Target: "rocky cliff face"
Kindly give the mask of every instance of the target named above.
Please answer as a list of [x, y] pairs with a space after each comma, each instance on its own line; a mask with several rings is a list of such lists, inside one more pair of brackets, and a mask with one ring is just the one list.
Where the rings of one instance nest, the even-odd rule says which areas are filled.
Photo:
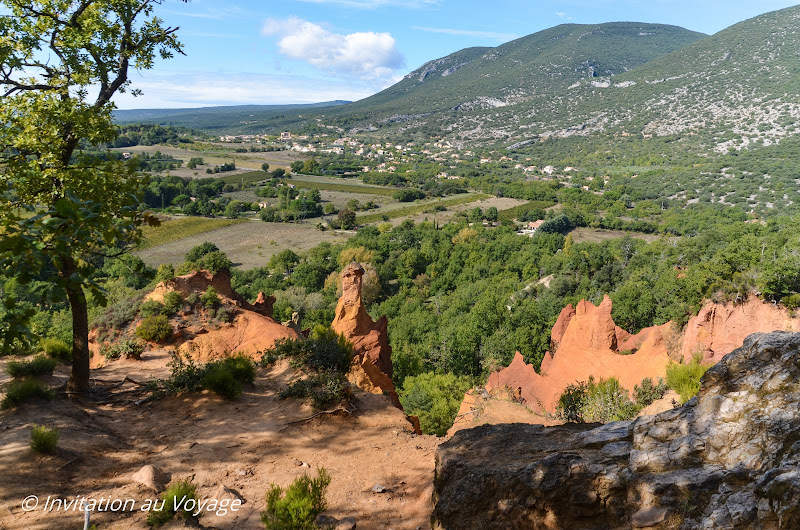
[[651, 527], [690, 528], [800, 528], [800, 334], [776, 332], [750, 335], [740, 347], [707, 372], [699, 394], [682, 407], [653, 416], [599, 426], [571, 425], [552, 427], [512, 424], [461, 430], [437, 450], [434, 521], [436, 528], [643, 528]]
[[[539, 374], [517, 354], [510, 366], [491, 375], [485, 388], [490, 391], [507, 386], [517, 393], [529, 408], [537, 412], [553, 412], [560, 396], [567, 386], [578, 381], [586, 381], [591, 376], [598, 378], [616, 377], [625, 388], [631, 389], [647, 377], [656, 379], [665, 376], [665, 369], [669, 360], [663, 337], [668, 326], [648, 328], [633, 336], [616, 326], [611, 316], [612, 302], [607, 295], [599, 306], [594, 306], [591, 302], [581, 301], [575, 309], [569, 306], [563, 310], [551, 333], [551, 344], [554, 348], [554, 354], [546, 353]], [[626, 355], [619, 354], [627, 349]]]
[[354, 346], [355, 357], [348, 377], [353, 384], [366, 391], [376, 393], [386, 393], [397, 407], [402, 408], [391, 378], [392, 374], [391, 348], [388, 342], [387, 319], [384, 315], [376, 322], [372, 320], [364, 305], [362, 297], [362, 277], [365, 270], [357, 263], [353, 262], [343, 270], [341, 277], [342, 287], [342, 295], [337, 305], [334, 321], [331, 326], [334, 331], [345, 336]]
[[786, 331], [800, 331], [800, 319], [791, 316], [787, 310], [780, 306], [763, 302], [752, 296], [744, 303], [735, 305], [729, 304], [707, 303], [697, 315], [688, 321], [685, 329], [681, 351], [682, 357], [688, 361], [696, 353], [701, 353], [706, 362], [716, 363], [733, 350], [750, 334], [755, 332]]

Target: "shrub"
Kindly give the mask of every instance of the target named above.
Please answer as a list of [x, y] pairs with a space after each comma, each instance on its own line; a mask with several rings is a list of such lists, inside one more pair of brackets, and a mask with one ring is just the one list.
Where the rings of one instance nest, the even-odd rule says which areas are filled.
[[417, 376], [410, 376], [406, 378], [399, 392], [400, 400], [407, 414], [419, 417], [422, 432], [439, 436], [444, 436], [453, 423], [461, 404], [464, 394], [472, 385], [471, 380], [465, 376], [457, 376], [451, 373], [445, 374], [424, 373]]
[[700, 386], [700, 379], [712, 365], [702, 363], [702, 354], [697, 354], [693, 355], [692, 361], [687, 364], [680, 364], [672, 362], [667, 366], [666, 373], [668, 386], [679, 394], [681, 398], [681, 404], [685, 403], [699, 392]]
[[192, 292], [187, 296], [186, 303], [192, 308], [193, 308], [199, 304], [200, 300], [200, 296], [197, 292]]
[[105, 329], [121, 329], [134, 320], [139, 310], [140, 300], [137, 298], [128, 298], [120, 301], [113, 305], [106, 308], [98, 318], [94, 319], [94, 326]]
[[315, 521], [316, 517], [327, 509], [327, 504], [325, 498], [325, 492], [332, 479], [324, 468], [319, 468], [317, 477], [313, 479], [306, 475], [298, 478], [286, 489], [285, 494], [283, 488], [273, 483], [266, 495], [267, 509], [261, 513], [261, 519], [267, 530], [303, 530], [316, 528]]
[[200, 297], [199, 301], [201, 302], [203, 306], [209, 309], [215, 307], [219, 302], [219, 298], [216, 289], [212, 286], [209, 285], [204, 293]]
[[339, 402], [349, 396], [350, 388], [345, 376], [336, 370], [327, 369], [316, 373], [305, 379], [297, 380], [288, 387], [280, 392], [279, 396], [282, 400], [290, 397], [299, 398], [310, 398], [312, 406], [315, 410], [325, 409]]
[[26, 361], [9, 361], [4, 369], [12, 378], [20, 378], [30, 376], [35, 377], [52, 374], [55, 368], [57, 363], [56, 359], [51, 358], [44, 355], [36, 355], [33, 359]]
[[235, 355], [216, 362], [231, 371], [237, 381], [248, 384], [253, 383], [255, 376], [255, 363], [249, 358], [242, 354]]
[[60, 339], [53, 338], [42, 339], [40, 345], [41, 349], [50, 357], [56, 359], [66, 362], [71, 361], [72, 355], [72, 347]]
[[100, 349], [100, 354], [109, 359], [116, 359], [122, 357], [134, 359], [140, 359], [146, 345], [136, 340], [123, 340], [111, 345], [103, 345]]
[[641, 381], [640, 385], [634, 385], [634, 399], [637, 405], [643, 408], [651, 404], [655, 401], [662, 398], [668, 388], [663, 379], [659, 378], [658, 382], [655, 386], [650, 378], [646, 378]]
[[55, 452], [59, 437], [59, 430], [55, 428], [51, 428], [34, 424], [31, 433], [31, 439], [30, 446], [38, 453], [49, 454]]
[[[196, 502], [188, 504], [199, 504], [199, 499], [197, 493], [197, 487], [189, 480], [185, 480], [176, 482], [170, 486], [161, 494], [162, 504], [154, 503], [154, 507], [148, 514], [146, 522], [147, 526], [159, 526], [168, 522], [177, 515], [181, 515], [185, 519], [191, 518], [196, 516], [190, 511], [182, 508], [187, 505], [188, 500], [192, 499]], [[181, 510], [175, 511], [179, 504], [181, 505]], [[159, 506], [162, 509], [154, 509]]]
[[159, 302], [154, 300], [150, 300], [142, 303], [139, 307], [139, 315], [144, 318], [148, 317], [157, 316], [162, 314], [164, 310], [164, 306]]
[[617, 379], [613, 377], [606, 380], [600, 379], [596, 384], [590, 376], [587, 387], [587, 399], [583, 409], [583, 416], [586, 421], [606, 423], [610, 422], [630, 419], [636, 416], [641, 408], [628, 398], [628, 391], [623, 388]]
[[156, 283], [166, 282], [172, 280], [175, 276], [175, 270], [173, 264], [160, 264], [156, 272], [155, 279]]
[[597, 383], [592, 376], [588, 382], [580, 382], [575, 385], [569, 385], [561, 395], [556, 411], [556, 416], [568, 422], [600, 422], [605, 423], [630, 419], [636, 416], [643, 406], [630, 400], [627, 391], [621, 386], [616, 378], [600, 379]]
[[221, 270], [228, 270], [232, 265], [232, 263], [225, 253], [219, 251], [215, 251], [205, 255], [195, 262], [197, 268], [207, 270], [213, 274], [215, 274]]
[[165, 294], [163, 300], [163, 314], [170, 316], [176, 313], [183, 307], [184, 301], [183, 296], [178, 292], [174, 291], [170, 291]]
[[168, 366], [171, 370], [171, 377], [164, 382], [164, 390], [170, 394], [175, 394], [183, 392], [192, 392], [201, 390], [205, 369], [196, 365], [188, 353], [181, 354], [173, 354]]
[[135, 332], [136, 336], [146, 341], [161, 342], [165, 341], [171, 334], [173, 330], [171, 325], [167, 317], [163, 315], [148, 317], [142, 320]]
[[208, 254], [219, 250], [219, 248], [213, 243], [207, 241], [192, 248], [186, 255], [186, 260], [192, 262], [196, 262], [204, 256]]
[[202, 381], [202, 386], [207, 389], [227, 399], [232, 400], [236, 399], [241, 395], [242, 389], [241, 383], [236, 380], [231, 370], [222, 365], [208, 366]]
[[55, 398], [55, 392], [39, 381], [35, 380], [25, 380], [20, 382], [13, 382], [8, 386], [6, 395], [0, 404], [0, 409], [7, 409], [28, 401], [36, 399], [50, 400]]
[[216, 312], [216, 317], [219, 321], [223, 322], [228, 323], [232, 322], [234, 318], [234, 314], [232, 310], [226, 307], [220, 307]]
[[555, 414], [558, 418], [562, 419], [568, 422], [583, 422], [583, 409], [586, 399], [586, 383], [582, 381], [575, 384], [571, 384], [567, 386], [560, 397]]

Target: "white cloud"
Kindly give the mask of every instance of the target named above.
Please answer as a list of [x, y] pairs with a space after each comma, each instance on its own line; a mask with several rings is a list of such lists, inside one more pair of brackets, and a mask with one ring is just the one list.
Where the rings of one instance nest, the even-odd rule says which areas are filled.
[[323, 4], [335, 4], [349, 7], [353, 7], [363, 9], [375, 9], [381, 7], [386, 7], [390, 6], [408, 8], [419, 8], [427, 6], [440, 4], [441, 0], [297, 0], [301, 2]]
[[278, 46], [282, 54], [293, 59], [304, 61], [321, 70], [333, 73], [366, 80], [388, 79], [394, 77], [394, 71], [404, 66], [405, 60], [397, 48], [394, 38], [388, 33], [364, 32], [341, 34], [331, 32], [319, 25], [297, 18], [292, 18], [284, 20], [267, 19], [261, 33], [268, 36], [279, 36]]
[[465, 30], [448, 28], [438, 28], [419, 26], [414, 26], [413, 29], [427, 32], [454, 35], [462, 35], [495, 40], [499, 42], [506, 42], [518, 38], [518, 35], [511, 33], [490, 32], [486, 31]]
[[574, 20], [574, 17], [571, 16], [564, 12], [556, 12], [555, 15], [564, 20]]
[[358, 100], [382, 90], [386, 85], [367, 82], [358, 84], [344, 79], [316, 78], [306, 76], [273, 74], [221, 74], [217, 72], [166, 73], [146, 72], [141, 78], [133, 77], [131, 87], [143, 90], [143, 96], [134, 97], [129, 93], [115, 95], [114, 101], [120, 109], [148, 108], [188, 108], [219, 105], [312, 103], [336, 100]]

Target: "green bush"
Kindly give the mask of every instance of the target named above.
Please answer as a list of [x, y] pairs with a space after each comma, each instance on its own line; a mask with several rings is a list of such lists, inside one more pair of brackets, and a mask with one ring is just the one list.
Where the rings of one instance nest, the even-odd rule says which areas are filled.
[[556, 417], [568, 422], [583, 422], [583, 409], [587, 398], [586, 394], [587, 392], [586, 383], [582, 381], [575, 384], [569, 384], [561, 395], [555, 413]]
[[155, 281], [157, 283], [166, 282], [172, 280], [175, 276], [175, 270], [173, 264], [160, 264], [156, 272]]
[[13, 382], [8, 386], [6, 395], [0, 404], [0, 409], [7, 409], [28, 401], [36, 399], [51, 400], [55, 398], [55, 392], [39, 381], [30, 379], [19, 382]]
[[186, 303], [192, 308], [193, 308], [199, 304], [200, 300], [200, 296], [197, 292], [193, 292], [188, 295], [186, 299]]
[[100, 354], [108, 359], [116, 359], [122, 357], [139, 360], [145, 348], [144, 344], [137, 340], [123, 340], [111, 345], [103, 345], [100, 349]]
[[221, 322], [229, 323], [233, 321], [234, 317], [234, 314], [232, 310], [226, 307], [221, 307], [215, 312], [215, 317]]
[[192, 262], [196, 262], [204, 256], [211, 253], [220, 250], [214, 243], [207, 241], [203, 243], [190, 249], [186, 256], [186, 260]]
[[56, 359], [66, 362], [71, 361], [72, 355], [72, 347], [60, 339], [53, 338], [42, 339], [40, 345], [41, 349], [50, 357]]
[[682, 404], [689, 400], [699, 392], [700, 386], [700, 380], [705, 373], [712, 365], [702, 363], [702, 354], [694, 354], [691, 362], [684, 364], [680, 364], [672, 362], [667, 366], [666, 373], [668, 387], [672, 389], [680, 395]]
[[237, 381], [249, 384], [253, 383], [256, 375], [255, 364], [250, 358], [242, 354], [238, 354], [221, 360], [216, 362], [232, 373]]
[[241, 395], [242, 389], [242, 385], [235, 377], [232, 371], [221, 364], [212, 366], [208, 366], [205, 372], [202, 382], [203, 387], [227, 399], [232, 400], [236, 399]]
[[596, 384], [590, 376], [587, 387], [587, 399], [583, 409], [584, 421], [605, 423], [630, 419], [636, 416], [641, 409], [628, 398], [628, 391], [622, 387], [617, 379], [613, 377], [606, 380], [600, 379]]
[[471, 379], [465, 376], [457, 376], [451, 373], [444, 374], [424, 373], [417, 376], [410, 376], [406, 378], [399, 392], [400, 400], [407, 414], [419, 417], [422, 433], [444, 436], [452, 425], [459, 409], [465, 393], [472, 385]]
[[199, 300], [203, 306], [209, 309], [214, 308], [219, 303], [219, 299], [217, 291], [214, 287], [209, 285], [206, 291], [201, 295]]
[[659, 378], [658, 382], [655, 386], [650, 378], [646, 378], [641, 381], [640, 385], [634, 385], [634, 399], [637, 405], [643, 408], [651, 404], [655, 401], [663, 397], [668, 387], [662, 378]]
[[349, 371], [353, 356], [353, 346], [343, 337], [328, 327], [317, 324], [312, 331], [309, 339], [285, 339], [276, 341], [272, 349], [265, 352], [262, 358], [262, 364], [267, 365], [280, 358], [292, 358], [292, 364], [296, 367], [307, 367], [316, 370], [336, 370], [343, 373]]
[[331, 477], [324, 468], [319, 468], [317, 477], [313, 479], [306, 475], [298, 478], [285, 491], [281, 487], [273, 483], [266, 495], [267, 509], [261, 513], [261, 519], [267, 530], [310, 530], [316, 528], [315, 521], [316, 517], [327, 509], [325, 497], [326, 490], [330, 483]]
[[162, 342], [169, 338], [173, 331], [172, 327], [167, 317], [163, 315], [148, 317], [142, 320], [135, 332], [136, 336], [146, 341], [158, 342]]
[[153, 300], [149, 300], [142, 303], [139, 307], [139, 315], [144, 318], [149, 317], [161, 315], [164, 311], [164, 306], [160, 302]]
[[163, 313], [168, 316], [172, 315], [176, 313], [183, 307], [184, 301], [183, 296], [178, 292], [174, 291], [170, 291], [164, 294]]
[[93, 327], [97, 327], [103, 329], [121, 329], [134, 320], [139, 311], [140, 299], [137, 297], [122, 300], [106, 308], [97, 318], [93, 319]]
[[232, 263], [225, 253], [219, 251], [215, 251], [205, 255], [195, 262], [196, 267], [200, 269], [204, 269], [214, 274], [221, 270], [229, 270], [232, 265]]
[[38, 453], [49, 454], [55, 452], [59, 437], [59, 430], [55, 428], [51, 428], [34, 424], [31, 433], [31, 437], [30, 446]]
[[556, 412], [556, 416], [568, 422], [600, 422], [605, 423], [630, 419], [636, 416], [643, 407], [643, 405], [631, 401], [628, 396], [628, 391], [621, 386], [616, 378], [600, 379], [597, 383], [591, 375], [588, 382], [581, 382], [567, 387], [560, 397]]
[[9, 361], [4, 369], [12, 378], [20, 378], [30, 376], [35, 377], [52, 374], [57, 364], [57, 360], [43, 355], [37, 355], [29, 361]]
[[172, 520], [176, 515], [180, 515], [186, 519], [195, 517], [193, 513], [182, 508], [176, 513], [176, 507], [179, 503], [185, 505], [187, 500], [192, 499], [199, 504], [199, 499], [197, 493], [197, 487], [189, 480], [183, 480], [170, 485], [161, 495], [164, 504], [154, 503], [154, 507], [157, 506], [161, 508], [160, 510], [154, 509], [149, 512], [145, 523], [149, 526], [160, 526]]
[[201, 367], [195, 364], [188, 352], [182, 355], [174, 353], [168, 365], [171, 370], [170, 378], [163, 382], [164, 391], [169, 394], [176, 394], [184, 392], [194, 392], [202, 389], [202, 383], [205, 372], [205, 367]]
[[350, 392], [350, 388], [346, 378], [342, 373], [332, 369], [325, 369], [313, 374], [306, 379], [297, 380], [288, 387], [280, 392], [279, 396], [282, 400], [290, 397], [299, 398], [310, 398], [312, 406], [315, 410], [322, 410], [334, 405], [348, 396]]

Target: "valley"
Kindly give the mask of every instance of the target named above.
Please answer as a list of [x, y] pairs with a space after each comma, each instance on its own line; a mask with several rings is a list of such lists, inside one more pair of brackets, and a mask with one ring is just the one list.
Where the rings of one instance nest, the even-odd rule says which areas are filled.
[[[66, 65], [62, 75], [44, 75], [48, 83], [71, 80], [58, 99], [3, 72], [31, 58], [0, 53], [0, 83], [7, 91], [0, 117], [0, 322], [0, 528], [79, 528], [85, 513], [25, 507], [30, 494], [40, 499], [121, 498], [138, 507], [152, 499], [237, 502], [239, 509], [221, 513], [120, 508], [89, 509], [93, 528], [663, 528], [793, 528], [800, 525], [797, 360], [800, 327], [800, 34], [800, 5], [742, 21], [710, 36], [672, 25], [634, 22], [563, 24], [494, 46], [473, 46], [426, 62], [381, 91], [354, 102], [115, 111], [109, 99], [90, 106], [76, 72], [105, 87], [103, 69]], [[70, 29], [82, 38], [45, 40], [86, 61], [127, 72], [127, 60], [112, 62], [86, 42], [117, 39], [115, 25], [92, 11], [92, 23]], [[183, 54], [171, 30], [140, 34], [153, 40], [135, 59], [148, 70], [154, 51]], [[27, 27], [20, 16], [0, 22], [0, 36], [18, 43], [50, 26]], [[301, 20], [302, 29], [332, 32]]]

